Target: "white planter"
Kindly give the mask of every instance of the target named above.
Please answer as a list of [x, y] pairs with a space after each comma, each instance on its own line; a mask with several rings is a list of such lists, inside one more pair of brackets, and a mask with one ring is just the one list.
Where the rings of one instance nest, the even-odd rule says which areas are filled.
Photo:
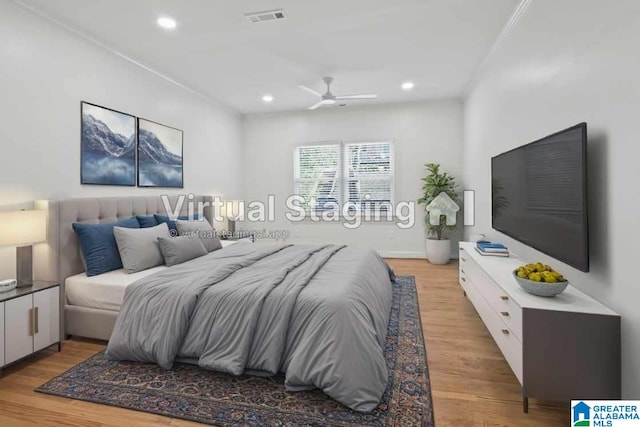
[[430, 263], [435, 264], [447, 264], [450, 259], [451, 247], [451, 243], [450, 239], [438, 240], [435, 238], [428, 238], [426, 243], [426, 247], [427, 257]]

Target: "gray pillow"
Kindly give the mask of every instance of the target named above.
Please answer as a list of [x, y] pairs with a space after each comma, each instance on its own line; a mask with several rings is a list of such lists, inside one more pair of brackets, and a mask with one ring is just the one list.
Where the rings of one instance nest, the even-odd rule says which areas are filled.
[[200, 239], [183, 236], [178, 237], [162, 237], [158, 238], [158, 243], [166, 264], [170, 266], [176, 265], [207, 254], [207, 252]]
[[208, 253], [223, 248], [220, 240], [216, 235], [215, 231], [207, 221], [191, 221], [177, 220], [176, 223], [177, 229], [180, 236], [195, 237], [193, 238], [199, 237]]
[[133, 273], [148, 269], [163, 264], [164, 260], [157, 241], [159, 237], [170, 237], [169, 230], [166, 222], [157, 226], [146, 228], [135, 228], [113, 227], [113, 232], [118, 248], [123, 267], [126, 273]]

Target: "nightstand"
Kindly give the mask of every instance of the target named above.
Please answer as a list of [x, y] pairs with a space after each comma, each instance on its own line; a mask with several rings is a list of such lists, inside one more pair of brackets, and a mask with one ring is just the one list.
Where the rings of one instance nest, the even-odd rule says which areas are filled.
[[57, 344], [59, 352], [61, 348], [60, 325], [60, 287], [59, 283], [35, 281], [32, 286], [18, 288], [0, 294], [0, 370], [6, 366], [53, 345]]

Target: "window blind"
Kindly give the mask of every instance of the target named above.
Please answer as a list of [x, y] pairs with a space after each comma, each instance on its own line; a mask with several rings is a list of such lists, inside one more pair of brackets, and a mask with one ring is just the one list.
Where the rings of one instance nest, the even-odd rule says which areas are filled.
[[378, 209], [383, 210], [390, 209], [393, 202], [393, 180], [394, 176], [393, 159], [393, 148], [390, 142], [380, 143], [352, 143], [344, 144], [345, 174], [344, 193], [348, 202], [357, 209], [365, 210]]
[[347, 202], [350, 210], [362, 211], [390, 209], [394, 201], [394, 163], [392, 142], [364, 142], [362, 143], [333, 143], [318, 145], [308, 145], [296, 147], [294, 173], [295, 193], [305, 198], [304, 209], [319, 211], [335, 210]]
[[341, 202], [341, 182], [340, 178], [341, 172], [340, 143], [304, 146], [297, 147], [295, 154], [295, 194], [304, 197], [306, 201], [301, 205], [307, 210], [317, 210], [336, 209]]

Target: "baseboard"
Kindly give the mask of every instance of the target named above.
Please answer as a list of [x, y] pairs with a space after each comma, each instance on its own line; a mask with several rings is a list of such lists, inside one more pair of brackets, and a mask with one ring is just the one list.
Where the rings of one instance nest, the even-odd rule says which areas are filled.
[[[426, 255], [424, 252], [402, 251], [377, 251], [379, 255], [385, 258], [396, 258], [417, 259], [426, 259]], [[454, 253], [456, 254], [451, 254], [451, 260], [458, 260], [458, 253]]]
[[421, 259], [426, 259], [426, 255], [424, 252], [402, 251], [377, 251], [379, 255], [385, 258], [400, 258]]

